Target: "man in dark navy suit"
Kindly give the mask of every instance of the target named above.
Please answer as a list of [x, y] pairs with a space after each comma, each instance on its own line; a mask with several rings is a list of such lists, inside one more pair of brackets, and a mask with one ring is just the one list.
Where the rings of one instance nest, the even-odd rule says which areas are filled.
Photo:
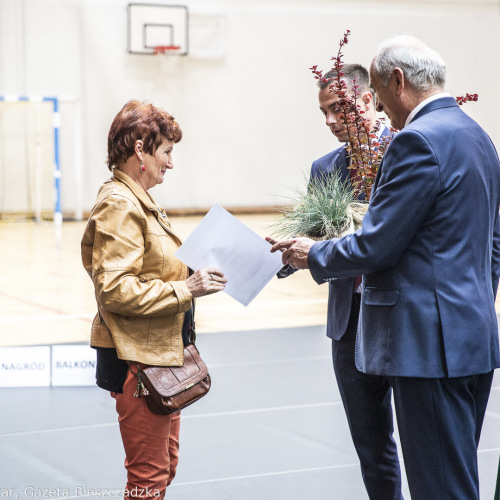
[[374, 186], [369, 209], [364, 219], [362, 229], [341, 239], [317, 242], [302, 238], [276, 244], [272, 250], [283, 250], [283, 262], [297, 268], [309, 268], [316, 282], [364, 274], [364, 281], [355, 362], [363, 372], [384, 377], [393, 389], [398, 425], [412, 500], [478, 500], [479, 496], [477, 449], [494, 371], [500, 364], [498, 329], [494, 302], [500, 271], [499, 205], [500, 201], [500, 164], [497, 153], [490, 139], [477, 123], [461, 111], [454, 98], [444, 93], [446, 66], [439, 55], [413, 37], [397, 37], [384, 43], [371, 62], [370, 79], [380, 104], [394, 127], [401, 130], [387, 149]]
[[[348, 421], [351, 434], [359, 459], [363, 478], [370, 500], [401, 500], [401, 476], [396, 444], [393, 437], [393, 419], [391, 401], [391, 388], [387, 381], [382, 377], [362, 373], [356, 369], [354, 356], [356, 335], [361, 297], [361, 278], [348, 277], [330, 282], [329, 289], [327, 334], [332, 340], [332, 356], [335, 375]], [[345, 143], [349, 140], [347, 130], [341, 115], [342, 111], [338, 104], [339, 98], [330, 88], [336, 73], [332, 71], [324, 74], [325, 82], [319, 82], [320, 89], [318, 94], [320, 109], [326, 120], [326, 124], [339, 141]], [[355, 82], [359, 87], [356, 98], [359, 109], [364, 112], [363, 116], [369, 123], [372, 130], [377, 120], [373, 93], [370, 88], [368, 71], [362, 66], [357, 64], [345, 64], [343, 68], [344, 79], [351, 93]], [[338, 148], [313, 162], [311, 170], [311, 179], [317, 178], [324, 179], [326, 174], [335, 171], [344, 183], [355, 183], [356, 170], [349, 168], [350, 162], [345, 145]], [[277, 276], [287, 277], [293, 270], [286, 266]], [[385, 136], [391, 132], [384, 127], [379, 134]], [[365, 193], [359, 193], [358, 200], [365, 200]]]

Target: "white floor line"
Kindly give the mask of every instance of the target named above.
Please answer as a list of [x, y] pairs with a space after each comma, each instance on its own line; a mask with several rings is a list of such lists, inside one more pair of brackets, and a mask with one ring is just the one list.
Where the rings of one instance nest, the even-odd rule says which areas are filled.
[[56, 321], [76, 319], [92, 319], [95, 315], [95, 313], [68, 314], [65, 314], [61, 314], [53, 315], [42, 315], [29, 317], [23, 316], [12, 316], [8, 317], [0, 318], [0, 324], [19, 323], [35, 322], [52, 321]]
[[484, 453], [499, 452], [500, 450], [500, 448], [491, 448], [489, 449], [478, 449], [478, 453]]
[[[250, 414], [283, 411], [297, 410], [326, 407], [340, 405], [341, 401], [336, 402], [328, 402], [299, 405], [259, 408], [255, 409], [228, 411], [226, 412], [218, 412], [190, 415], [183, 415], [181, 420], [188, 420], [204, 418]], [[54, 429], [44, 429], [28, 431], [24, 431], [5, 433], [0, 433], [0, 438], [24, 436], [59, 432], [76, 431], [90, 429], [110, 427], [118, 426], [117, 422], [110, 423], [94, 424], [78, 426], [53, 428]]]
[[[252, 474], [211, 479], [195, 481], [190, 481], [177, 483], [173, 483], [170, 488], [209, 484], [232, 481], [269, 477], [273, 477], [294, 474], [307, 473], [321, 471], [351, 468], [355, 468], [359, 467], [359, 463], [357, 461], [356, 463], [344, 464], [318, 467], [271, 472], [256, 474]], [[93, 497], [95, 495], [77, 495], [73, 496], [66, 496], [53, 499], [56, 500], [68, 500], [72, 499]], [[500, 448], [494, 448], [490, 449], [478, 450], [478, 453], [487, 453], [500, 451]]]
[[[236, 476], [212, 479], [177, 483], [173, 483], [169, 488], [189, 486], [223, 482], [258, 478], [265, 477], [269, 477], [303, 473], [348, 468], [359, 467], [359, 463], [353, 463], [351, 464], [344, 464], [311, 468], [288, 470], [265, 473]], [[69, 500], [79, 498], [84, 498], [95, 497], [95, 494], [90, 494], [86, 495], [79, 495], [59, 497], [52, 499], [55, 500]]]
[[289, 470], [247, 475], [235, 476], [220, 478], [196, 481], [178, 483], [174, 483], [169, 487], [178, 487], [221, 482], [239, 480], [286, 475], [293, 474], [338, 469], [350, 468], [355, 467], [359, 467], [359, 463], [352, 463], [350, 464], [344, 464], [310, 468]]
[[[355, 468], [359, 467], [359, 463], [357, 461], [356, 463], [344, 464], [318, 467], [271, 472], [256, 474], [252, 474], [211, 479], [195, 481], [191, 481], [176, 483], [175, 482], [169, 487], [172, 488], [190, 486], [242, 480], [253, 479], [268, 477], [273, 477], [294, 474], [307, 473], [321, 471], [351, 468]], [[57, 498], [53, 500], [68, 500], [78, 498], [87, 498], [94, 495], [76, 495]], [[500, 451], [500, 448], [494, 448], [492, 449], [478, 450], [478, 453], [484, 453]]]
[[194, 415], [187, 415], [182, 417], [183, 420], [188, 420], [195, 419], [212, 417], [229, 416], [246, 414], [265, 413], [265, 412], [282, 411], [299, 410], [303, 409], [318, 408], [331, 406], [342, 405], [342, 401], [337, 401], [333, 402], [329, 402], [300, 405], [293, 405], [274, 407], [269, 407], [256, 409], [228, 411], [224, 412], [217, 412]]
[[331, 356], [310, 356], [312, 357], [292, 358], [274, 359], [234, 363], [224, 363], [208, 364], [208, 368], [231, 367], [251, 366], [258, 365], [275, 364], [280, 363], [299, 362], [314, 361], [327, 360], [331, 360]]
[[486, 413], [487, 416], [490, 416], [496, 418], [500, 418], [500, 414], [492, 411], [487, 410]]
[[42, 434], [58, 432], [71, 431], [75, 431], [89, 429], [97, 428], [118, 426], [118, 421], [113, 423], [93, 424], [88, 425], [67, 427], [62, 427], [50, 429], [44, 429], [28, 431], [23, 431], [7, 433], [0, 433], [0, 439], [6, 437], [12, 437]]

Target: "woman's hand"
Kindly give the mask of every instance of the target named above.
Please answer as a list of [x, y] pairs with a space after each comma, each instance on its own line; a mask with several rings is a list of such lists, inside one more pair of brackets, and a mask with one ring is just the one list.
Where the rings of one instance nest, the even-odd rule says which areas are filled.
[[221, 271], [215, 268], [205, 268], [207, 269], [202, 269], [196, 272], [186, 280], [186, 285], [194, 298], [219, 292], [225, 288], [226, 279]]

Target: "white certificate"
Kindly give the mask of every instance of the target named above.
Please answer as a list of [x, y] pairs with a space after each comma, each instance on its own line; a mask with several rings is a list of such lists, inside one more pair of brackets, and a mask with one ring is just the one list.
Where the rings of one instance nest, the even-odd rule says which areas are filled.
[[244, 305], [247, 306], [272, 278], [283, 266], [280, 252], [270, 253], [271, 245], [219, 205], [215, 204], [174, 255], [195, 271], [203, 268], [212, 267], [217, 268], [223, 272], [228, 281], [224, 290], [228, 294]]

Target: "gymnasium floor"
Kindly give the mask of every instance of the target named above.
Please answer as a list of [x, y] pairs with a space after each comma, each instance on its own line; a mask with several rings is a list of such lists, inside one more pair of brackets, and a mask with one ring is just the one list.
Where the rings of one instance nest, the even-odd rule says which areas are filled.
[[[91, 321], [95, 314], [96, 308], [92, 284], [81, 264], [80, 243], [85, 224], [81, 222], [64, 223], [62, 229], [55, 229], [51, 223], [0, 223], [0, 261], [4, 264], [0, 277], [0, 346], [88, 341]], [[197, 329], [199, 333], [324, 324], [327, 296], [327, 286], [317, 286], [308, 273], [297, 273], [286, 280], [273, 279], [255, 300], [246, 308], [224, 293], [220, 293], [197, 300], [196, 311]], [[268, 227], [274, 219], [271, 215], [238, 216], [238, 218], [259, 234], [264, 236], [270, 233]], [[172, 226], [179, 236], [184, 240], [191, 232], [202, 217], [179, 217], [171, 219]], [[292, 307], [296, 314], [289, 314]]]
[[[329, 341], [325, 336], [327, 286], [317, 286], [305, 271], [284, 280], [273, 280], [247, 309], [222, 293], [197, 301], [198, 345], [209, 367], [213, 380], [213, 388], [207, 397], [184, 411], [181, 432], [181, 459], [177, 476], [167, 495], [171, 500], [301, 500], [305, 499], [366, 500], [356, 456], [350, 439], [331, 364]], [[42, 388], [0, 389], [3, 410], [0, 414], [0, 497], [25, 498], [47, 494], [52, 498], [87, 498], [99, 495], [118, 496], [125, 483], [124, 459], [113, 403], [108, 393], [93, 387], [74, 388]], [[10, 223], [0, 225], [0, 258], [4, 265], [0, 278], [0, 345], [20, 345], [86, 342], [95, 307], [91, 283], [80, 264], [79, 246], [84, 223], [65, 223], [60, 231], [49, 224]], [[500, 377], [496, 375], [484, 426], [479, 455], [482, 499], [493, 499], [500, 446]], [[260, 215], [239, 217], [261, 235], [265, 235], [272, 218]], [[172, 224], [184, 239], [200, 218], [172, 218]], [[410, 499], [405, 483], [405, 498]]]

